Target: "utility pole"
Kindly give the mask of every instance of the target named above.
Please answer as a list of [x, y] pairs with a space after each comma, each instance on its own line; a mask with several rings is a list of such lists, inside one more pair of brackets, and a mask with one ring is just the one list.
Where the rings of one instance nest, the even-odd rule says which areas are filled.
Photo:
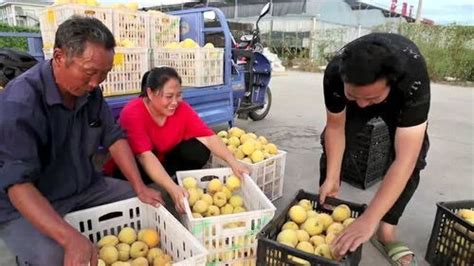
[[421, 21], [421, 16], [422, 8], [423, 0], [418, 0], [418, 6], [417, 10], [415, 23], [419, 24]]

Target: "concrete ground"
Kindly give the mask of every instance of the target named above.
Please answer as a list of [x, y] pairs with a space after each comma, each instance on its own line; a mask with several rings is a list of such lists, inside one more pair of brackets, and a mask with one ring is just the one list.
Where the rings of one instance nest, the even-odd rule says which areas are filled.
[[[473, 172], [474, 152], [474, 134], [473, 130], [474, 112], [474, 88], [432, 84], [432, 96], [429, 129], [431, 147], [428, 157], [428, 166], [422, 173], [419, 187], [400, 222], [399, 236], [417, 253], [419, 265], [427, 265], [424, 258], [436, 211], [435, 202], [474, 199], [474, 176]], [[316, 73], [290, 72], [273, 77], [271, 85], [273, 96], [273, 105], [267, 119], [257, 122], [236, 120], [236, 125], [246, 130], [255, 132], [260, 135], [265, 135], [282, 149], [288, 152], [287, 156], [284, 193], [282, 198], [274, 202], [277, 208], [277, 215], [288, 203], [299, 189], [303, 188], [309, 191], [317, 192], [319, 175], [319, 157], [321, 153], [319, 138], [325, 123], [325, 109], [322, 94], [322, 74]], [[343, 183], [338, 197], [354, 202], [368, 203], [379, 184], [364, 191]], [[363, 257], [360, 265], [389, 265], [382, 256], [369, 242], [363, 246]], [[0, 240], [0, 266], [13, 265], [13, 258]]]

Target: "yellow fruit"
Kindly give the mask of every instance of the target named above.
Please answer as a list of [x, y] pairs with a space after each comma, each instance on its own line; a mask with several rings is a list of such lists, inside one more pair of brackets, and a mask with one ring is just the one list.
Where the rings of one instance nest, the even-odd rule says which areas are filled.
[[[148, 251], [148, 246], [145, 242], [139, 241], [137, 241], [133, 243], [130, 248], [130, 257], [133, 259], [140, 257], [145, 257]], [[139, 235], [140, 237], [140, 232]]]
[[458, 211], [458, 215], [462, 217], [464, 219], [474, 219], [474, 210], [466, 209], [461, 209]]
[[266, 145], [268, 144], [268, 140], [263, 136], [259, 136], [257, 139], [262, 145]]
[[123, 40], [118, 44], [122, 47], [129, 48], [134, 48], [135, 46], [133, 42], [128, 39], [123, 39], [125, 40]]
[[200, 199], [206, 202], [208, 205], [209, 206], [214, 204], [212, 196], [209, 194], [206, 193], [202, 195]]
[[125, 227], [119, 232], [118, 237], [118, 238], [121, 243], [125, 243], [129, 245], [136, 241], [137, 237], [136, 230], [130, 227]]
[[287, 257], [297, 265], [300, 266], [302, 265], [303, 266], [308, 266], [311, 264], [308, 261], [301, 258], [295, 257], [291, 255], [290, 255]]
[[134, 11], [137, 11], [139, 7], [138, 3], [134, 2], [130, 2], [132, 3], [126, 3], [125, 6], [127, 8]]
[[299, 227], [296, 223], [292, 221], [290, 221], [286, 222], [282, 227], [282, 230], [288, 229], [299, 230]]
[[312, 217], [317, 217], [319, 215], [316, 211], [312, 210], [308, 210], [310, 211], [307, 211], [307, 218]]
[[332, 223], [327, 229], [326, 231], [328, 233], [326, 234], [333, 233], [336, 235], [337, 235], [342, 231], [344, 230], [344, 226], [340, 223]]
[[233, 152], [235, 158], [239, 160], [242, 160], [245, 156], [245, 155], [241, 149], [238, 149]]
[[306, 210], [302, 207], [298, 205], [297, 205], [290, 207], [289, 213], [288, 213], [292, 221], [293, 221], [298, 224], [302, 224], [306, 220], [307, 216]]
[[164, 255], [164, 252], [159, 248], [153, 248], [148, 250], [147, 259], [150, 265], [152, 265], [153, 261], [156, 257]]
[[231, 198], [232, 194], [232, 193], [227, 186], [223, 186], [221, 192], [225, 193], [226, 197], [227, 200]]
[[228, 204], [225, 204], [223, 207], [222, 206], [220, 210], [221, 214], [232, 214], [234, 210], [234, 207], [230, 204], [226, 203]]
[[138, 240], [143, 242], [149, 247], [147, 248], [152, 248], [158, 246], [159, 244], [160, 238], [159, 234], [156, 230], [148, 228], [147, 228], [140, 230], [138, 234]]
[[106, 266], [105, 262], [101, 259], [98, 259], [98, 266]]
[[192, 188], [196, 188], [197, 186], [197, 182], [195, 178], [193, 177], [186, 177], [184, 178], [183, 178], [182, 182], [183, 186], [187, 189]]
[[234, 208], [233, 213], [241, 213], [246, 212], [246, 211], [245, 207], [239, 206], [238, 206]]
[[135, 259], [134, 259], [131, 264], [131, 266], [148, 266], [149, 264], [148, 265], [148, 260], [144, 257], [140, 257]]
[[118, 259], [121, 261], [128, 261], [130, 257], [130, 245], [125, 243], [119, 243], [116, 247], [118, 251], [119, 254]]
[[251, 159], [247, 157], [246, 157], [242, 159], [242, 162], [246, 163], [251, 164], [253, 163]]
[[297, 245], [298, 241], [297, 235], [295, 230], [289, 229], [284, 229], [286, 230], [282, 230], [277, 236], [277, 242], [284, 243], [282, 242], [290, 244], [290, 246], [294, 247]]
[[329, 245], [332, 244], [333, 240], [337, 237], [336, 236], [334, 233], [331, 232], [327, 233], [327, 234], [325, 238], [325, 243]]
[[207, 212], [205, 214], [206, 217], [215, 216], [216, 216], [220, 215], [220, 211], [219, 207], [215, 206], [216, 205], [211, 205], [210, 207], [209, 205]]
[[206, 212], [208, 208], [209, 204], [205, 201], [203, 200], [199, 200], [194, 203], [192, 211], [195, 213], [198, 213], [202, 214]]
[[307, 211], [309, 211], [313, 209], [311, 202], [312, 201], [310, 201], [306, 199], [303, 199], [298, 202], [298, 205], [302, 206]]
[[227, 138], [221, 138], [222, 142], [227, 146], [229, 141], [228, 140]]
[[226, 187], [232, 192], [237, 189], [239, 189], [241, 185], [241, 181], [240, 180], [237, 176], [233, 175], [231, 175], [226, 181]]
[[307, 241], [302, 241], [297, 244], [296, 249], [297, 249], [310, 253], [314, 253], [314, 249], [312, 245], [312, 244]]
[[276, 145], [272, 143], [268, 143], [267, 146], [266, 144], [264, 149], [268, 151], [270, 154], [274, 155], [278, 153], [278, 150]]
[[217, 192], [221, 190], [222, 188], [222, 182], [218, 179], [212, 179], [212, 180], [208, 182], [207, 187], [207, 192], [208, 192], [212, 194]]
[[211, 43], [206, 43], [203, 48], [215, 48], [213, 44]]
[[232, 153], [233, 153], [237, 150], [236, 146], [232, 145], [229, 143], [229, 145], [227, 145], [227, 149]]
[[349, 219], [345, 219], [342, 224], [343, 224], [344, 227], [346, 227], [350, 225], [355, 219], [353, 218], [347, 218]]
[[203, 194], [204, 196], [204, 190], [203, 189], [198, 187], [197, 189], [196, 187], [196, 189], [198, 193], [200, 198], [202, 197]]
[[229, 131], [228, 131], [230, 135], [230, 136], [234, 136], [238, 138], [244, 134], [245, 134], [245, 131], [237, 127], [232, 127], [234, 128], [229, 129]]
[[247, 133], [247, 135], [251, 138], [255, 140], [257, 140], [257, 135], [253, 133]]
[[324, 228], [322, 223], [316, 218], [314, 217], [310, 217], [312, 218], [308, 218], [302, 225], [303, 230], [305, 230], [311, 236], [318, 235], [322, 233]]
[[213, 202], [217, 207], [221, 207], [225, 205], [227, 202], [226, 194], [224, 192], [218, 191], [220, 192], [216, 192], [213, 196]]
[[183, 48], [187, 49], [188, 48], [197, 48], [200, 46], [193, 40], [188, 38], [184, 40], [185, 41], [180, 42], [180, 47]]
[[92, 6], [97, 6], [100, 4], [95, 0], [87, 0], [85, 1], [87, 5]]
[[[257, 142], [259, 141], [255, 142], [255, 150], [262, 150], [263, 149], [263, 145], [259, 142]], [[265, 154], [264, 155], [265, 157]]]
[[256, 149], [255, 148], [255, 142], [253, 141], [246, 141], [241, 145], [243, 154], [247, 155], [251, 155]]
[[197, 213], [193, 212], [192, 215], [194, 218], [203, 218], [203, 216], [199, 213]]
[[260, 162], [264, 160], [264, 156], [263, 152], [259, 150], [255, 150], [251, 155], [250, 157], [253, 163], [256, 163]]
[[200, 196], [200, 195], [197, 189], [195, 188], [190, 188], [186, 191], [188, 191], [188, 201], [190, 206], [193, 206], [196, 201], [199, 200]]
[[325, 257], [325, 258], [332, 259], [332, 253], [328, 244], [321, 244], [315, 248], [314, 254]]
[[170, 266], [172, 262], [172, 259], [169, 255], [165, 254], [156, 258], [155, 259], [153, 263], [153, 266]]
[[329, 214], [325, 213], [319, 213], [317, 217], [318, 221], [320, 221], [323, 225], [323, 230], [325, 230], [333, 223], [333, 219], [332, 218]]
[[180, 48], [180, 47], [179, 43], [175, 42], [172, 42], [167, 44], [166, 43], [165, 48], [175, 49]]
[[240, 145], [240, 141], [238, 137], [232, 136], [230, 137], [229, 137], [228, 141], [229, 145], [231, 145], [235, 147], [238, 147]]
[[313, 244], [314, 247], [317, 247], [318, 245], [326, 243], [325, 241], [325, 237], [321, 235], [315, 235], [311, 237], [309, 241]]
[[337, 222], [341, 222], [350, 217], [351, 213], [351, 212], [350, 208], [346, 205], [344, 204], [340, 204], [342, 205], [338, 205], [333, 211], [332, 216], [333, 220]]
[[242, 207], [244, 204], [243, 198], [239, 195], [233, 195], [229, 200], [229, 202], [234, 208], [238, 207]]
[[113, 246], [105, 246], [101, 248], [99, 252], [99, 258], [103, 260], [106, 264], [111, 264], [117, 261], [119, 256], [118, 250]]
[[101, 248], [105, 246], [114, 246], [118, 244], [119, 243], [119, 239], [116, 236], [112, 235], [107, 235], [100, 239], [97, 244], [98, 248]]
[[216, 134], [220, 137], [223, 138], [227, 138], [228, 136], [228, 132], [224, 130], [220, 131]]
[[297, 230], [296, 231], [297, 237], [299, 242], [304, 241], [308, 241], [310, 238], [309, 234], [304, 230], [299, 229]]

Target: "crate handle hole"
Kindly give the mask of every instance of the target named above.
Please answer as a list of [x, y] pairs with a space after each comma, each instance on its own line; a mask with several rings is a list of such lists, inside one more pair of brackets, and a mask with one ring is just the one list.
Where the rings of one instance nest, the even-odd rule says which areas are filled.
[[116, 218], [121, 217], [123, 216], [123, 212], [113, 212], [109, 213], [99, 217], [99, 222], [101, 222], [109, 220]]

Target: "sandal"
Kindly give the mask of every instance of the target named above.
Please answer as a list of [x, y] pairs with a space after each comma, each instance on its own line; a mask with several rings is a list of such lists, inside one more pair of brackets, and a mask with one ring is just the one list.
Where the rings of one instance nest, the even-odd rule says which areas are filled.
[[389, 260], [392, 265], [397, 266], [402, 266], [401, 258], [408, 255], [412, 255], [412, 259], [408, 265], [413, 266], [417, 266], [415, 255], [403, 242], [395, 242], [387, 244], [380, 242], [375, 236], [371, 238], [370, 242], [384, 255], [387, 260]]

